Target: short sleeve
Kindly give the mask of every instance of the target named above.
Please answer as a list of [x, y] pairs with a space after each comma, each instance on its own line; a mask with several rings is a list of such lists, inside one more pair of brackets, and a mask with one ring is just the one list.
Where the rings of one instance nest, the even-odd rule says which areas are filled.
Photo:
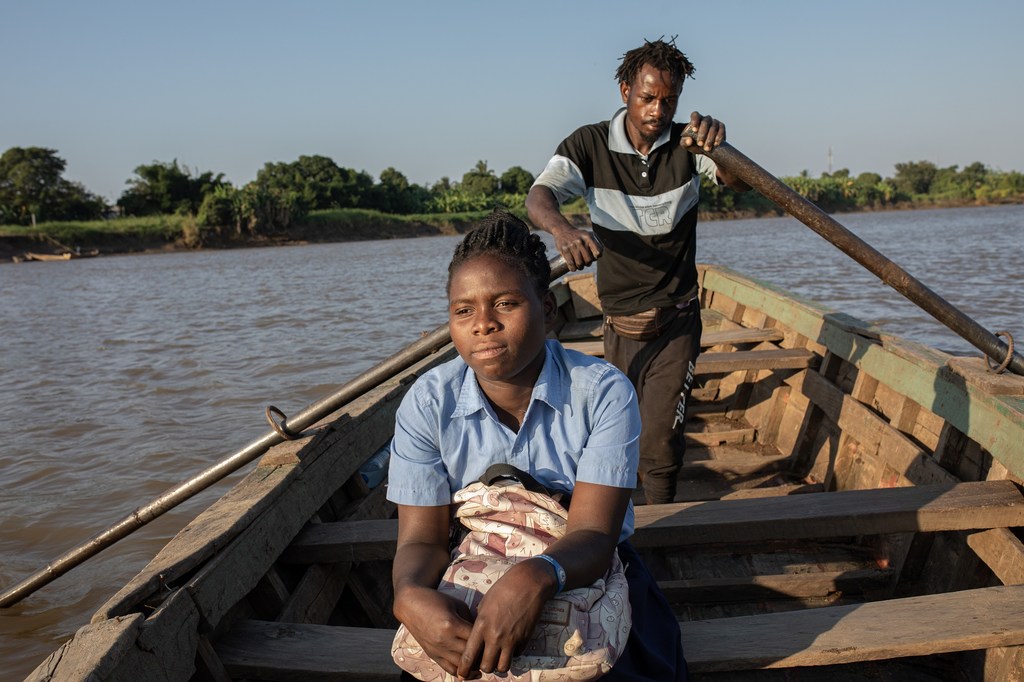
[[546, 187], [551, 190], [560, 205], [577, 197], [583, 196], [586, 190], [584, 178], [577, 164], [567, 157], [556, 153], [549, 161], [545, 168], [537, 178], [533, 184]]
[[694, 154], [694, 164], [697, 172], [709, 180], [715, 185], [720, 185], [717, 172], [717, 164], [707, 156], [702, 154]]
[[441, 457], [439, 442], [440, 434], [435, 410], [431, 410], [431, 405], [423, 390], [423, 378], [416, 382], [403, 399], [396, 414], [395, 432], [391, 446], [387, 499], [397, 504], [416, 506], [436, 506], [450, 504], [451, 494], [448, 475]]
[[591, 424], [591, 430], [581, 457], [576, 475], [578, 481], [624, 488], [636, 487], [641, 423], [636, 394], [630, 382], [622, 372], [609, 365], [594, 384], [588, 401]]

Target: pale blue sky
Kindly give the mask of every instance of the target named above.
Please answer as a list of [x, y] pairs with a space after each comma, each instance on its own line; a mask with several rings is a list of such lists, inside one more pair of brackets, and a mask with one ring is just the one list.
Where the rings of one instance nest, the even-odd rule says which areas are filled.
[[775, 175], [825, 172], [831, 146], [834, 167], [892, 175], [896, 162], [928, 160], [943, 166], [980, 161], [997, 170], [1024, 170], [1024, 77], [1024, 3], [1019, 0], [932, 1], [772, 2], [653, 0], [642, 4], [548, 0], [544, 2], [259, 2], [4, 0], [1, 6], [0, 151], [16, 145], [54, 147], [69, 165], [64, 176], [113, 201], [138, 165], [175, 159], [194, 170], [221, 172], [236, 185], [245, 184], [267, 161], [293, 161], [301, 154], [321, 154], [374, 176], [392, 165], [414, 182], [428, 185], [446, 175], [457, 180], [481, 159], [499, 174], [514, 164], [538, 173], [561, 138], [580, 125], [609, 118], [620, 102], [613, 74], [622, 53], [649, 39], [672, 35], [697, 67], [696, 80], [686, 83], [677, 119], [696, 109], [725, 120], [732, 144]]

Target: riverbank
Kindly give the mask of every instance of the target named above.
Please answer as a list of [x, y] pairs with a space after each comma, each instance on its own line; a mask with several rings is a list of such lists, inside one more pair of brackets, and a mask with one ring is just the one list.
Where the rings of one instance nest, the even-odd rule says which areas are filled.
[[[190, 216], [161, 216], [139, 219], [125, 218], [87, 223], [68, 223], [41, 225], [36, 229], [7, 227], [0, 228], [0, 263], [23, 262], [28, 254], [58, 254], [67, 252], [105, 256], [219, 249], [245, 248], [386, 239], [400, 239], [463, 234], [486, 212], [422, 216], [396, 216], [373, 211], [348, 209], [312, 212], [302, 223], [272, 235], [203, 233], [200, 240], [186, 238]], [[782, 215], [781, 210], [759, 215], [749, 211], [701, 212], [700, 221], [747, 219]], [[980, 206], [976, 204], [928, 204], [904, 203], [883, 209], [890, 211]], [[566, 216], [578, 227], [590, 228], [588, 214], [580, 213]], [[880, 208], [856, 212], [881, 212]]]
[[[373, 211], [338, 210], [314, 212], [301, 223], [287, 230], [271, 235], [227, 234], [204, 234], [198, 246], [186, 240], [185, 217], [170, 217], [157, 229], [135, 230], [122, 228], [130, 219], [120, 219], [102, 223], [91, 223], [89, 229], [74, 229], [76, 225], [40, 226], [37, 230], [10, 228], [0, 231], [0, 263], [23, 262], [26, 253], [55, 254], [66, 252], [106, 255], [146, 254], [209, 249], [226, 249], [392, 239], [401, 239], [462, 234], [487, 213], [483, 212], [436, 216], [393, 216]], [[587, 215], [570, 215], [570, 220], [579, 227], [590, 227]]]

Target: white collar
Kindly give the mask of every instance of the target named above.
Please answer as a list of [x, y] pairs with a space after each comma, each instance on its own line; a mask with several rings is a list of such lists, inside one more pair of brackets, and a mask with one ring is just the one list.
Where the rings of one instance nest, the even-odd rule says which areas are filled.
[[[613, 116], [609, 123], [609, 139], [608, 146], [610, 151], [627, 154], [636, 154], [646, 159], [648, 155], [641, 154], [632, 144], [626, 133], [625, 125], [626, 107], [621, 107]], [[652, 152], [662, 145], [668, 143], [671, 135], [672, 127], [671, 122], [651, 147]]]

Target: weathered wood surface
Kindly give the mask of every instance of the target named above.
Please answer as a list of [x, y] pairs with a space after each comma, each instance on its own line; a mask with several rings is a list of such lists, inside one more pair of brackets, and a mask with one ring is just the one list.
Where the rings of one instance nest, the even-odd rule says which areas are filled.
[[[809, 399], [841, 431], [845, 443], [851, 439], [858, 443], [857, 452], [863, 455], [875, 455], [910, 482], [917, 484], [953, 483], [958, 479], [943, 469], [930, 453], [921, 447], [861, 402], [841, 391], [819, 374], [809, 371], [798, 373], [787, 379], [787, 383]], [[856, 472], [849, 468], [836, 465], [842, 479], [840, 487], [863, 487], [850, 485], [846, 479]]]
[[55, 680], [104, 679], [111, 674], [122, 659], [134, 647], [144, 619], [141, 614], [134, 614], [88, 625], [79, 629], [74, 638], [64, 644], [47, 658], [26, 678], [26, 682], [48, 682]]
[[[705, 330], [702, 334], [700, 341], [701, 346], [706, 348], [722, 345], [737, 345], [779, 341], [784, 340], [784, 335], [781, 330], [773, 328], [748, 328], [743, 327], [734, 329]], [[603, 333], [603, 319], [595, 320], [582, 320], [566, 324], [559, 332], [559, 337], [565, 346], [579, 349], [573, 342], [600, 340]]]
[[701, 338], [701, 347], [711, 347], [721, 345], [735, 345], [779, 341], [785, 337], [781, 330], [773, 328], [740, 328], [738, 329], [712, 330], [703, 332]]
[[283, 622], [326, 623], [338, 602], [350, 574], [351, 564], [347, 563], [338, 564], [315, 564], [310, 566], [286, 601], [276, 620]]
[[1024, 497], [1010, 480], [944, 485], [846, 491], [753, 499], [743, 499], [641, 506], [636, 509], [636, 533], [632, 541], [638, 548], [710, 543], [741, 543], [772, 539], [781, 540], [864, 535], [917, 531], [963, 530], [1024, 525]]
[[256, 468], [216, 503], [202, 512], [163, 547], [154, 559], [103, 605], [91, 619], [95, 623], [131, 612], [143, 600], [161, 591], [164, 585], [173, 583], [208, 559], [225, 546], [275, 502], [285, 489], [280, 483], [290, 480], [294, 465]]
[[[775, 349], [726, 352], [706, 352], [699, 355], [695, 368], [696, 374], [716, 374], [747, 370], [801, 369], [815, 366], [820, 358], [812, 352], [805, 349]], [[577, 341], [564, 343], [565, 347], [590, 355], [602, 357], [604, 353], [603, 341]]]
[[670, 601], [718, 603], [732, 601], [745, 601], [759, 599], [824, 597], [837, 593], [861, 593], [866, 589], [882, 589], [892, 578], [892, 570], [868, 568], [848, 571], [829, 571], [737, 577], [714, 577], [658, 581], [658, 585]]
[[1008, 585], [1017, 585], [1024, 584], [1024, 544], [1008, 528], [997, 528], [969, 535], [967, 539], [968, 544], [999, 580]]
[[[661, 547], [700, 544], [837, 537], [917, 531], [926, 532], [1024, 526], [1024, 497], [1011, 481], [990, 481], [943, 485], [803, 494], [790, 496], [637, 506], [636, 511], [636, 532], [631, 541], [638, 547]], [[319, 563], [393, 557], [397, 535], [397, 522], [393, 520], [312, 524], [303, 529], [282, 556], [286, 561]]]
[[397, 519], [350, 522], [333, 522], [307, 525], [283, 553], [281, 559], [288, 563], [319, 563], [344, 561], [348, 562], [394, 558], [397, 539]]
[[754, 428], [737, 428], [734, 429], [698, 431], [699, 430], [686, 430], [685, 435], [687, 443], [704, 447], [728, 444], [734, 444], [753, 443], [756, 432]]
[[[1007, 586], [859, 604], [680, 623], [689, 669], [695, 673], [841, 664], [1024, 644], [1024, 586]], [[218, 654], [231, 675], [250, 679], [297, 680], [398, 680], [398, 672], [391, 659], [390, 648], [394, 633], [390, 630], [301, 625], [249, 621], [240, 624], [215, 645]]]
[[1009, 373], [997, 374], [989, 369], [984, 357], [952, 357], [947, 363], [951, 370], [971, 384], [993, 395], [1019, 396], [1024, 395], [1024, 377]]
[[760, 350], [726, 352], [704, 352], [698, 358], [695, 370], [696, 374], [711, 374], [750, 370], [801, 369], [815, 366], [820, 358], [812, 352], [805, 349], [794, 349]]
[[736, 457], [708, 459], [684, 462], [680, 476], [681, 480], [688, 480], [710, 476], [749, 476], [755, 474], [780, 472], [786, 469], [790, 461], [789, 456], [759, 456], [754, 455], [741, 459]]
[[197, 609], [185, 590], [177, 590], [160, 605], [148, 618], [140, 614], [132, 614], [90, 624], [80, 629], [72, 640], [45, 661], [28, 679], [38, 682], [56, 682], [60, 680], [108, 680], [112, 681], [157, 680], [164, 682], [187, 682], [195, 672], [194, 661], [199, 642]]
[[1024, 478], [1024, 450], [1018, 446], [1024, 441], [1024, 400], [994, 395], [969, 382], [946, 366], [951, 356], [933, 349], [878, 332], [867, 323], [801, 299], [772, 286], [746, 278], [726, 268], [702, 267], [702, 285], [707, 292], [721, 292], [741, 304], [763, 311], [781, 326], [822, 345], [898, 393], [907, 397], [950, 423], [989, 452], [1017, 478]]
[[[276, 557], [275, 546], [279, 552], [313, 514], [357, 469], [367, 457], [390, 438], [393, 428], [393, 415], [402, 396], [413, 378], [451, 357], [453, 353], [450, 347], [420, 362], [351, 403], [335, 424], [321, 432], [298, 453], [299, 462], [269, 466], [257, 466], [247, 477], [185, 528], [131, 581], [104, 605], [93, 617], [93, 623], [138, 609], [138, 603], [201, 565], [201, 581], [192, 580], [194, 591], [209, 582], [211, 601], [222, 605], [205, 615], [214, 618], [232, 605], [226, 601], [242, 597], [234, 591], [222, 592], [217, 583], [232, 575], [231, 584], [240, 590], [243, 584], [242, 575], [249, 576], [245, 583], [254, 585]], [[237, 562], [238, 575], [232, 569], [218, 578], [215, 568], [231, 561]]]
[[822, 665], [934, 654], [1024, 644], [1024, 587], [1004, 586], [862, 604], [680, 623], [688, 664], [692, 672], [701, 672]]
[[258, 621], [245, 621], [237, 625], [214, 645], [224, 666], [233, 677], [256, 680], [276, 680], [287, 682], [349, 681], [353, 682], [398, 681], [400, 672], [389, 653], [395, 632], [389, 629], [381, 629], [289, 624]]

